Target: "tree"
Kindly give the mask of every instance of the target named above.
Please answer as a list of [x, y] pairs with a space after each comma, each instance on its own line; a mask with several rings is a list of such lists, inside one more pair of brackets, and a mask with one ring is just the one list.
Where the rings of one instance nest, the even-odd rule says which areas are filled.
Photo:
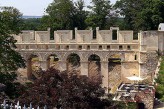
[[77, 27], [81, 29], [85, 29], [86, 27], [86, 25], [85, 20], [87, 15], [87, 11], [84, 10], [84, 2], [83, 0], [79, 0], [76, 2], [75, 3], [70, 0], [55, 0], [47, 7], [46, 11], [47, 15], [43, 16], [43, 18], [41, 20], [42, 24], [42, 28], [45, 30], [46, 28], [51, 27], [52, 31], [57, 30], [63, 29], [67, 30], [71, 30]]
[[84, 7], [84, 1], [82, 0], [78, 0], [78, 1], [73, 4], [75, 4], [74, 19], [74, 27], [78, 27], [80, 29], [86, 29], [87, 27], [87, 25], [85, 21], [87, 19], [88, 11], [85, 11], [84, 9], [85, 5]]
[[164, 77], [163, 79], [164, 75], [164, 57], [162, 57], [162, 61], [161, 62], [159, 74], [157, 79], [156, 80], [157, 85], [156, 88], [156, 97], [162, 101], [164, 101]]
[[41, 23], [41, 18], [29, 18], [27, 19], [23, 19], [22, 25], [21, 29], [24, 30], [35, 30], [35, 31], [43, 29], [40, 27]]
[[72, 29], [73, 21], [74, 6], [72, 1], [68, 0], [55, 0], [47, 7], [46, 12], [47, 13], [49, 18], [47, 18], [51, 21], [49, 25], [51, 27], [55, 30], [60, 29]]
[[18, 10], [12, 7], [1, 7], [0, 10], [0, 42], [0, 60], [0, 72], [3, 73], [8, 73], [16, 70], [21, 67], [25, 67], [25, 64], [23, 59], [19, 53], [15, 51], [16, 45], [15, 47], [15, 42], [16, 42], [13, 37], [12, 34], [18, 34], [20, 31], [21, 15]]
[[13, 95], [12, 95], [15, 89], [15, 85], [11, 83], [15, 80], [17, 76], [15, 72], [18, 68], [22, 67], [26, 67], [25, 66], [24, 60], [19, 53], [15, 51], [16, 46], [15, 45], [15, 41], [12, 35], [14, 34], [18, 34], [20, 32], [21, 16], [20, 12], [16, 9], [12, 7], [0, 7], [0, 43], [0, 83], [7, 85], [7, 89], [6, 91], [8, 95], [15, 96]]
[[88, 77], [84, 76], [80, 76], [76, 75], [76, 72], [72, 72], [71, 74], [66, 72], [61, 72], [57, 70], [51, 68], [45, 72], [42, 72], [42, 77], [34, 82], [24, 94], [18, 99], [22, 104], [26, 102], [26, 104], [31, 102], [34, 106], [42, 106], [46, 105], [50, 107], [47, 108], [58, 107], [60, 107], [66, 109], [85, 109], [83, 108], [90, 109], [94, 109], [96, 108], [101, 109], [105, 107], [106, 106], [112, 106], [115, 104], [111, 100], [105, 99], [100, 98], [103, 97], [105, 93], [103, 88], [101, 88], [101, 82], [92, 82]]
[[123, 16], [126, 23], [126, 29], [131, 29], [136, 31], [143, 30], [153, 30], [158, 28], [159, 23], [164, 21], [164, 11], [163, 13], [164, 5], [164, 1], [158, 0], [135, 0], [137, 1], [131, 0], [121, 0], [116, 2], [115, 6], [120, 15]]
[[110, 16], [110, 12], [111, 8], [110, 1], [108, 0], [92, 0], [92, 2], [93, 6], [89, 6], [88, 8], [92, 10], [90, 11], [89, 15], [86, 20], [87, 25], [93, 27], [93, 28], [98, 27], [102, 28], [100, 29], [105, 29], [106, 23], [107, 25], [107, 20]]

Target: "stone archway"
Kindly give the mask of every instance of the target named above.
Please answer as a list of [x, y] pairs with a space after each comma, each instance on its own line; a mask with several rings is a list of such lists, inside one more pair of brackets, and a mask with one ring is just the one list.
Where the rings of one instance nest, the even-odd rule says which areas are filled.
[[39, 56], [35, 55], [36, 54], [31, 54], [27, 59], [27, 75], [28, 79], [34, 79], [38, 77], [40, 75], [36, 74], [36, 70], [37, 71], [41, 70], [41, 68]]
[[47, 59], [47, 69], [51, 67], [59, 70], [59, 59], [57, 55], [56, 54], [52, 54], [48, 56]]
[[100, 81], [101, 77], [101, 62], [99, 61], [101, 61], [99, 56], [95, 54], [93, 54], [89, 56], [88, 61], [88, 77], [92, 79], [92, 80], [96, 82]]
[[79, 55], [75, 53], [72, 53], [68, 55], [66, 60], [66, 64], [67, 70], [69, 73], [77, 73], [79, 76], [81, 72], [80, 69], [80, 64], [81, 66], [80, 61], [80, 56]]
[[121, 58], [120, 54], [114, 54], [109, 57], [108, 58], [108, 81], [109, 83], [108, 84], [110, 88], [112, 88], [116, 87], [120, 84], [121, 80], [121, 70], [122, 72], [121, 67]]
[[145, 109], [145, 104], [143, 102], [139, 102], [141, 103], [138, 103], [138, 109]]

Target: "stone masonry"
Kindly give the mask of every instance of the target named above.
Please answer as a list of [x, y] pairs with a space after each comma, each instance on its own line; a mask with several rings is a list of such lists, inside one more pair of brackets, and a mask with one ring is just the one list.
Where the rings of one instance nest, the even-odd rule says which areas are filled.
[[[14, 35], [14, 37], [17, 41], [16, 46], [17, 46], [17, 50], [27, 62], [27, 75], [30, 79], [32, 75], [32, 69], [31, 60], [34, 55], [38, 57], [38, 61], [41, 69], [46, 70], [50, 66], [49, 57], [53, 54], [57, 55], [58, 61], [58, 69], [62, 71], [69, 69], [67, 59], [70, 55], [75, 54], [80, 57], [80, 63], [78, 67], [78, 72], [82, 75], [90, 76], [91, 75], [101, 75], [102, 79], [103, 87], [107, 87], [106, 88], [107, 93], [111, 89], [115, 87], [121, 82], [129, 82], [126, 77], [135, 75], [146, 78], [148, 76], [152, 75], [156, 66], [158, 60], [157, 53], [163, 53], [164, 47], [164, 31], [141, 31], [138, 35], [138, 39], [134, 39], [133, 31], [129, 30], [121, 30], [117, 27], [111, 27], [110, 30], [99, 30], [99, 28], [96, 28], [96, 36], [93, 36], [93, 29], [85, 30], [78, 30], [76, 27], [75, 30], [60, 30], [54, 31], [54, 38], [52, 41], [50, 38], [50, 30], [44, 31], [33, 31], [29, 30], [25, 31], [18, 35]], [[94, 74], [88, 70], [92, 68], [88, 66], [90, 62], [89, 60], [90, 56], [94, 56], [99, 57], [100, 65], [98, 67], [94, 68], [100, 70]], [[111, 59], [119, 59], [121, 64], [117, 64], [113, 60], [113, 64], [110, 64], [109, 61]]]

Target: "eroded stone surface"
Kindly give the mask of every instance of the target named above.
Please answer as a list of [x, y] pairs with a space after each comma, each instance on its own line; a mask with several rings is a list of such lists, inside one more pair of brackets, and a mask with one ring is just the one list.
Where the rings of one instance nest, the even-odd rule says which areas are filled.
[[[75, 39], [73, 39], [73, 30], [60, 30], [54, 31], [54, 40], [50, 40], [50, 30], [44, 31], [22, 31], [22, 33], [18, 35], [14, 35], [14, 37], [17, 41], [16, 46], [17, 46], [17, 50], [24, 58], [27, 62], [27, 77], [30, 78], [32, 74], [30, 58], [31, 55], [35, 55], [38, 56], [39, 64], [43, 70], [47, 69], [50, 63], [51, 62], [47, 62], [48, 58], [54, 53], [59, 60], [58, 65], [54, 67], [62, 71], [66, 70], [75, 71], [82, 75], [86, 75], [88, 76], [93, 75], [96, 77], [100, 74], [102, 78], [103, 85], [102, 86], [107, 88], [117, 87], [112, 85], [115, 83], [129, 82], [126, 77], [135, 75], [144, 78], [150, 78], [150, 83], [154, 74], [158, 59], [157, 56], [157, 52], [162, 54], [164, 50], [164, 31], [142, 31], [138, 34], [138, 38], [136, 41], [133, 37], [133, 31], [129, 30], [121, 30], [117, 27], [111, 27], [110, 30], [99, 30], [99, 28], [96, 29], [96, 39], [93, 39], [93, 29], [85, 30], [79, 30], [75, 27]], [[71, 53], [76, 54], [80, 57], [80, 67], [74, 67], [67, 64], [67, 59]], [[97, 55], [100, 59], [100, 69], [97, 69], [97, 67], [89, 67], [89, 63], [88, 60], [91, 55]], [[116, 58], [121, 60], [121, 65], [115, 66], [112, 71], [108, 64], [109, 63], [108, 58]], [[112, 34], [114, 30], [117, 31], [116, 37]]]

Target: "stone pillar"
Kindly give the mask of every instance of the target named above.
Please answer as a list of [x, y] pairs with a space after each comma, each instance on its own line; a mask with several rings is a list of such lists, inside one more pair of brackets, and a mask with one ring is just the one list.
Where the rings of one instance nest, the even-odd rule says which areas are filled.
[[45, 60], [41, 61], [40, 62], [40, 66], [42, 69], [43, 70], [47, 70], [47, 61], [43, 61]]
[[31, 63], [32, 65], [31, 60], [27, 60], [26, 67], [27, 65], [27, 78], [30, 79], [32, 78], [32, 67]]
[[81, 75], [85, 75], [88, 76], [88, 61], [81, 61], [80, 63], [81, 71]]
[[67, 66], [65, 61], [58, 61], [59, 65], [59, 66], [58, 70], [63, 71], [67, 70]]
[[109, 89], [108, 83], [109, 79], [108, 81], [108, 61], [102, 61], [101, 64], [101, 68], [102, 82], [102, 87], [104, 88], [105, 86], [106, 90], [106, 94], [107, 93], [109, 92], [108, 87]]
[[50, 67], [50, 58], [48, 58], [46, 62], [47, 62], [47, 66], [46, 64], [48, 70]]

